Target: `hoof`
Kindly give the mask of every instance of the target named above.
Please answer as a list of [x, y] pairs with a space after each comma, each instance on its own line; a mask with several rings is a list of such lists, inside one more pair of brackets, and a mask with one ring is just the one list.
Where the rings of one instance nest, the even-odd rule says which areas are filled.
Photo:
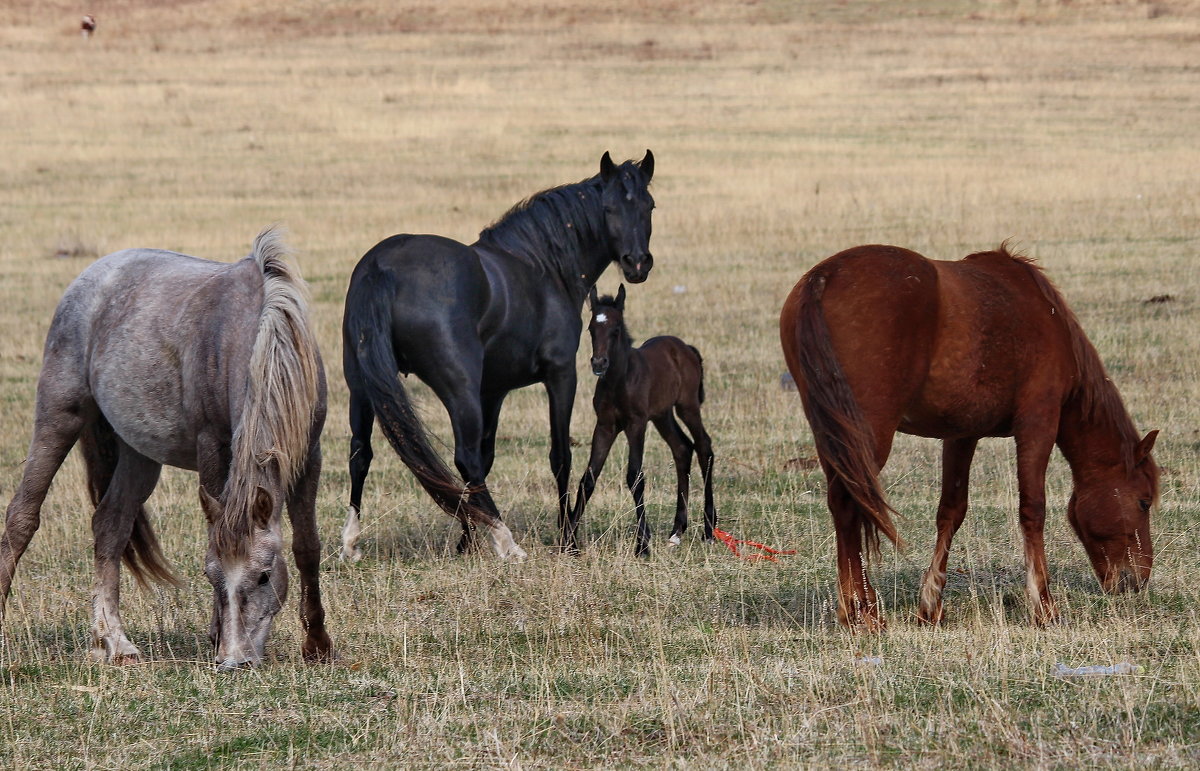
[[672, 534], [668, 540], [669, 547], [676, 547], [680, 546], [682, 542], [682, 538], [680, 534]]
[[343, 562], [356, 563], [360, 561], [363, 557], [363, 552], [357, 546], [352, 550], [348, 550], [344, 548], [340, 553], [340, 557]]

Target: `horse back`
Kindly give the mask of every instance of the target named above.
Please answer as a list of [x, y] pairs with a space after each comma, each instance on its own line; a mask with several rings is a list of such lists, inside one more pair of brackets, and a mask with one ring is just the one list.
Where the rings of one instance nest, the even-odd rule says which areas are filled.
[[649, 406], [648, 411], [650, 415], [661, 414], [677, 404], [694, 402], [698, 406], [703, 400], [703, 370], [702, 359], [698, 350], [675, 336], [657, 336], [647, 340], [635, 351], [641, 361], [634, 379], [644, 379]]

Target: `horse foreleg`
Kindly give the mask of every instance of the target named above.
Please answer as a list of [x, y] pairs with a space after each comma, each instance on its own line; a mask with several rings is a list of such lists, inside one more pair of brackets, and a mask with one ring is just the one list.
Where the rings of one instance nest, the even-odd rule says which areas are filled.
[[[1014, 437], [1017, 448], [1017, 466], [1019, 501], [1019, 520], [1023, 536], [1026, 573], [1026, 592], [1032, 619], [1036, 625], [1056, 624], [1060, 619], [1059, 612], [1049, 589], [1049, 579], [1044, 547], [1045, 495], [1045, 476], [1056, 433], [1056, 425], [1048, 425], [1044, 422], [1026, 433], [1015, 426]], [[1033, 427], [1033, 421], [1027, 423]]]
[[374, 422], [374, 412], [368, 398], [352, 391], [350, 397], [349, 417], [352, 434], [349, 457], [349, 470], [351, 483], [350, 498], [346, 521], [341, 533], [342, 541], [341, 558], [356, 562], [362, 558], [362, 553], [357, 544], [361, 533], [361, 509], [363, 488], [373, 457], [371, 438]]
[[978, 440], [974, 438], [952, 440], [946, 439], [943, 444], [942, 487], [937, 516], [937, 537], [931, 562], [922, 582], [919, 605], [918, 618], [922, 623], [935, 624], [943, 620], [942, 594], [946, 583], [948, 556], [952, 540], [964, 519], [968, 505], [969, 471]]
[[568, 517], [570, 476], [572, 463], [570, 441], [570, 424], [577, 383], [573, 358], [567, 366], [557, 371], [545, 380], [549, 403], [550, 437], [550, 466], [555, 479], [557, 491], [560, 529], [564, 524]]
[[316, 497], [322, 462], [320, 446], [315, 437], [320, 434], [318, 429], [314, 436], [305, 470], [294, 482], [288, 496], [287, 505], [293, 533], [292, 550], [300, 580], [299, 610], [301, 625], [307, 635], [301, 649], [305, 660], [329, 660], [333, 654], [332, 643], [325, 627], [325, 614], [321, 599], [319, 575], [321, 545], [316, 520]]
[[645, 515], [644, 491], [645, 483], [643, 467], [644, 442], [646, 427], [646, 422], [630, 422], [625, 431], [628, 443], [629, 454], [626, 481], [634, 499], [637, 520], [635, 542], [635, 555], [641, 557], [648, 557], [650, 553], [649, 542], [650, 534]]
[[653, 421], [656, 428], [671, 449], [677, 476], [677, 494], [675, 519], [669, 542], [673, 547], [682, 544], [682, 537], [687, 528], [688, 520], [687, 508], [689, 495], [691, 461], [694, 451], [694, 446], [691, 440], [686, 437], [670, 412]]
[[[95, 581], [92, 594], [93, 623], [92, 628], [92, 642], [89, 657], [98, 662], [116, 664], [135, 663], [141, 660], [141, 652], [125, 635], [119, 609], [120, 562], [130, 540], [138, 513], [156, 486], [161, 470], [160, 464], [142, 455], [114, 437], [117, 447], [117, 459], [110, 483], [92, 517], [94, 544]], [[97, 462], [96, 458], [88, 457], [89, 464]]]
[[586, 506], [592, 495], [617, 433], [615, 426], [610, 423], [598, 422], [594, 430], [591, 445], [591, 450], [588, 462], [579, 484], [575, 504], [568, 518], [562, 521], [562, 548], [572, 553], [578, 553], [577, 530]]
[[39, 394], [39, 407], [28, 457], [25, 462], [21, 481], [7, 509], [4, 532], [0, 537], [0, 625], [3, 621], [4, 609], [19, 560], [39, 527], [41, 509], [54, 476], [79, 436], [84, 424], [79, 405], [74, 405], [69, 408], [52, 409], [49, 405], [42, 407], [51, 400]]

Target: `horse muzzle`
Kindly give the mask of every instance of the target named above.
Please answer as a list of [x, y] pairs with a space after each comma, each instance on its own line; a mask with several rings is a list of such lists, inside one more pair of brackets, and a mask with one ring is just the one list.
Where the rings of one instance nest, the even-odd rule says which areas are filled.
[[642, 255], [635, 256], [625, 255], [619, 260], [625, 279], [631, 283], [641, 283], [646, 280], [653, 265], [653, 256], [648, 252]]
[[592, 372], [598, 377], [603, 377], [607, 372], [609, 365], [609, 361], [607, 357], [599, 359], [593, 357], [590, 361]]

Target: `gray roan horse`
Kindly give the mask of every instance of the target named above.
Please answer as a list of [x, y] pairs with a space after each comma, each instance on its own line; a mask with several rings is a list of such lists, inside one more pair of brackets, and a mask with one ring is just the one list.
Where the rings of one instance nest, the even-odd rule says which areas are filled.
[[[609, 264], [616, 261], [630, 283], [645, 281], [653, 264], [649, 249], [653, 200], [647, 188], [655, 169], [650, 150], [640, 162], [614, 163], [606, 151], [598, 176], [538, 193], [509, 211], [469, 246], [437, 235], [397, 235], [384, 240], [366, 253], [353, 272], [347, 294], [343, 327], [344, 374], [350, 391], [350, 506], [343, 534], [343, 557], [357, 560], [362, 488], [373, 456], [370, 439], [376, 417], [388, 441], [439, 506], [464, 524], [460, 552], [469, 546], [472, 525], [486, 526], [499, 557], [522, 557], [487, 488], [502, 403], [510, 390], [544, 382], [550, 407], [550, 463], [557, 485], [560, 525], [566, 540], [570, 465], [569, 426], [576, 389], [575, 358], [582, 330], [580, 311], [590, 288]], [[396, 373], [414, 374], [431, 387], [448, 411], [454, 435], [454, 461], [463, 481], [457, 480], [431, 445]]]
[[323, 366], [307, 318], [307, 287], [285, 260], [288, 252], [274, 230], [260, 233], [249, 257], [229, 265], [166, 251], [135, 249], [114, 253], [90, 265], [68, 288], [58, 306], [47, 337], [38, 388], [33, 439], [20, 484], [8, 508], [5, 533], [0, 538], [0, 599], [6, 601], [17, 564], [40, 523], [40, 511], [53, 476], [77, 439], [81, 445], [94, 512], [95, 574], [91, 657], [116, 664], [139, 660], [141, 653], [125, 636], [118, 608], [121, 558], [138, 580], [176, 581], [156, 541], [144, 504], [155, 487], [163, 464], [199, 471], [201, 505], [209, 521], [205, 572], [215, 591], [210, 636], [222, 669], [260, 663], [274, 617], [286, 598], [289, 574], [282, 554], [281, 507], [286, 501], [293, 528], [293, 551], [301, 579], [300, 616], [306, 635], [302, 654], [311, 660], [331, 655], [318, 583], [319, 543], [315, 521], [315, 499], [321, 463], [319, 437], [327, 409]]

